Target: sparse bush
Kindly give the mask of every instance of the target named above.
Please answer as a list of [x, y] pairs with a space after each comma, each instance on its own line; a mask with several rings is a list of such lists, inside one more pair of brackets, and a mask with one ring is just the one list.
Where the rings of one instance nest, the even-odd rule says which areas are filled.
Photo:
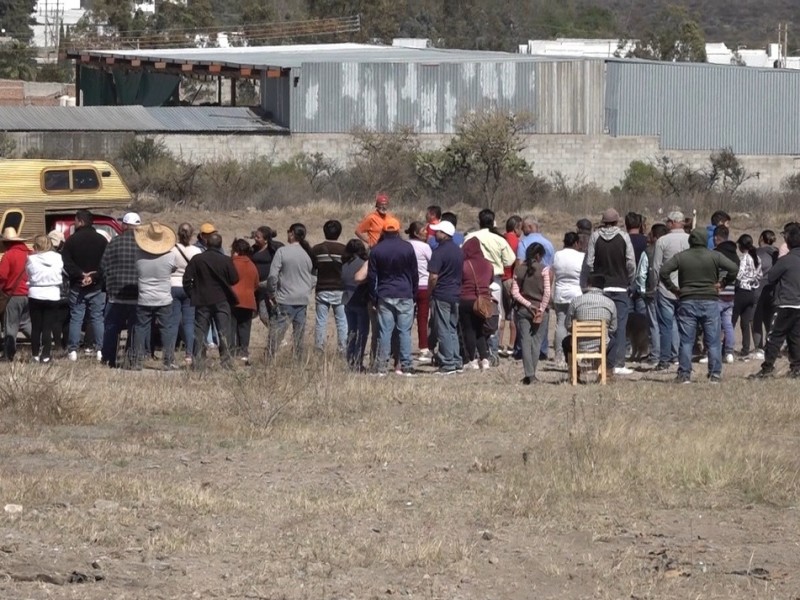
[[395, 198], [409, 201], [417, 198], [419, 194], [416, 170], [416, 158], [419, 151], [419, 143], [411, 128], [402, 128], [390, 133], [379, 133], [363, 130], [354, 131], [356, 147], [353, 158], [353, 164], [349, 171], [346, 192], [350, 199], [362, 199], [364, 194], [371, 195], [380, 191], [386, 192]]
[[153, 138], [142, 138], [130, 137], [121, 147], [117, 157], [122, 167], [122, 171], [131, 190], [137, 197], [141, 194], [149, 195], [156, 194], [175, 204], [182, 204], [195, 194], [195, 179], [200, 165], [186, 163], [177, 159], [166, 147], [163, 141]]
[[664, 189], [664, 180], [661, 171], [651, 163], [637, 160], [631, 162], [623, 177], [617, 190], [626, 194], [654, 196], [659, 196], [663, 195]]
[[716, 186], [721, 187], [721, 192], [725, 195], [730, 197], [735, 194], [742, 184], [751, 179], [761, 177], [759, 172], [751, 173], [743, 166], [731, 148], [725, 148], [711, 154], [709, 159], [711, 166], [708, 176], [711, 189]]
[[95, 408], [85, 399], [86, 381], [70, 372], [42, 367], [37, 364], [28, 364], [15, 362], [7, 369], [0, 381], [0, 412], [5, 413], [12, 413], [30, 423], [48, 424], [61, 423], [88, 423], [94, 420]]

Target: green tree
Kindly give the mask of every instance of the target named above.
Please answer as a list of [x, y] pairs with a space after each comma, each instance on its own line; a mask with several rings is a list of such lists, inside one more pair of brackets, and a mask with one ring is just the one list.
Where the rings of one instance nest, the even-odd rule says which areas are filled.
[[24, 42], [15, 39], [1, 46], [0, 47], [0, 78], [31, 81], [36, 79], [36, 72], [35, 51]]
[[467, 178], [474, 178], [480, 185], [485, 200], [489, 208], [493, 207], [496, 193], [505, 179], [531, 174], [531, 165], [520, 155], [525, 146], [522, 134], [531, 124], [531, 119], [524, 115], [517, 115], [494, 111], [473, 112], [463, 118], [457, 127], [456, 134], [446, 148], [453, 168]]
[[29, 43], [33, 35], [31, 26], [35, 23], [32, 17], [36, 4], [35, 0], [0, 0], [0, 28], [5, 30], [5, 36], [12, 37], [25, 43]]
[[[706, 62], [705, 34], [698, 22], [692, 18], [685, 7], [671, 5], [664, 9], [653, 22], [641, 32], [632, 50], [628, 52], [627, 57], [676, 62]], [[620, 40], [620, 49], [626, 44], [626, 40]]]

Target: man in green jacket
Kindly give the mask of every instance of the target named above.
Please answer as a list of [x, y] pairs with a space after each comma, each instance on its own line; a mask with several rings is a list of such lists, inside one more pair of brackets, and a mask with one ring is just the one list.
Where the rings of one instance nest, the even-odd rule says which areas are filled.
[[[704, 341], [708, 354], [709, 381], [719, 383], [721, 376], [721, 323], [718, 302], [720, 289], [734, 281], [738, 272], [738, 266], [725, 256], [707, 248], [707, 233], [705, 229], [699, 228], [692, 231], [689, 238], [689, 249], [675, 255], [660, 268], [659, 277], [664, 286], [679, 298], [676, 314], [680, 338], [678, 375], [676, 381], [680, 383], [690, 383], [692, 367], [691, 359], [698, 325], [703, 328]], [[671, 273], [678, 271], [678, 286], [672, 282]]]

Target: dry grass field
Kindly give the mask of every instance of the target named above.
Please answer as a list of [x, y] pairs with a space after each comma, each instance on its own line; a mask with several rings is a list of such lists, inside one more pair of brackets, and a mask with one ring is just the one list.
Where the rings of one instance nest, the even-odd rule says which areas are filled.
[[[800, 533], [797, 510], [800, 493], [800, 411], [795, 384], [786, 379], [755, 383], [744, 378], [759, 366], [751, 361], [725, 367], [722, 385], [708, 385], [698, 370], [695, 385], [673, 386], [673, 375], [642, 371], [610, 385], [567, 385], [566, 374], [545, 363], [539, 386], [520, 386], [521, 365], [505, 360], [498, 369], [443, 379], [432, 375], [378, 378], [349, 374], [331, 356], [317, 355], [296, 366], [285, 357], [268, 370], [263, 363], [264, 327], [254, 322], [253, 366], [205, 373], [113, 372], [87, 360], [44, 368], [24, 362], [0, 368], [0, 507], [0, 592], [2, 599], [213, 598], [249, 599], [364, 598], [632, 598], [797, 598], [800, 594]], [[245, 234], [265, 221], [280, 232], [296, 219], [318, 229], [333, 207], [322, 205], [312, 214], [158, 215], [166, 222], [215, 220], [224, 234]]]

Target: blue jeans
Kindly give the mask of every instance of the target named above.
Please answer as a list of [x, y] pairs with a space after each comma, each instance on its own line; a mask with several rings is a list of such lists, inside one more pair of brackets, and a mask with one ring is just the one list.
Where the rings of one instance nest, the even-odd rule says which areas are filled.
[[722, 332], [724, 335], [724, 350], [725, 354], [733, 353], [735, 346], [735, 336], [734, 327], [732, 322], [733, 304], [734, 304], [733, 299], [727, 300], [718, 300]]
[[658, 291], [656, 296], [658, 321], [660, 336], [660, 347], [659, 362], [673, 362], [677, 356], [678, 342], [678, 333], [677, 329], [674, 325], [675, 321], [675, 314], [679, 301], [668, 298]]
[[154, 319], [160, 332], [163, 349], [163, 363], [170, 366], [173, 362], [175, 342], [172, 336], [172, 329], [170, 322], [172, 311], [172, 304], [161, 306], [136, 306], [136, 323], [134, 337], [134, 357], [132, 363], [133, 368], [141, 368], [146, 352], [146, 342], [150, 339]]
[[660, 331], [659, 326], [657, 301], [656, 297], [649, 297], [644, 299], [646, 308], [646, 315], [648, 319], [650, 344], [649, 361], [656, 362], [660, 360]]
[[329, 311], [333, 311], [337, 333], [338, 348], [340, 352], [344, 353], [346, 349], [348, 330], [347, 319], [345, 313], [345, 308], [342, 303], [343, 291], [323, 291], [316, 294], [316, 306], [315, 310], [316, 314], [315, 331], [315, 347], [319, 349], [324, 348], [327, 331], [327, 323]]
[[124, 330], [128, 330], [127, 351], [128, 362], [133, 358], [134, 339], [137, 305], [111, 302], [106, 304], [104, 315], [104, 328], [102, 352], [103, 362], [107, 363], [109, 367], [113, 368], [117, 367], [117, 353], [120, 333]]
[[692, 369], [692, 357], [696, 336], [697, 326], [699, 325], [703, 328], [704, 342], [708, 355], [708, 374], [719, 376], [722, 368], [720, 330], [720, 313], [718, 300], [683, 300], [678, 303], [677, 316], [678, 329], [680, 334], [679, 365], [678, 374], [682, 376], [690, 376]]
[[[183, 287], [172, 287], [171, 290], [173, 299], [171, 316], [170, 318], [171, 338], [177, 346], [178, 333], [181, 333], [185, 346], [186, 356], [191, 356], [193, 351], [194, 341], [194, 331], [195, 309], [191, 304], [190, 300]], [[174, 354], [174, 346], [172, 350]]]
[[459, 347], [458, 330], [459, 315], [458, 310], [458, 302], [450, 302], [432, 298], [431, 305], [432, 327], [435, 331], [438, 342], [436, 354], [442, 371], [451, 371], [461, 369], [463, 365]]
[[279, 304], [270, 319], [270, 327], [268, 335], [267, 352], [268, 358], [276, 356], [290, 323], [292, 324], [293, 334], [293, 349], [295, 357], [299, 357], [302, 352], [302, 344], [306, 321], [307, 305], [291, 305]]
[[99, 290], [95, 290], [88, 292], [80, 288], [71, 288], [69, 294], [70, 322], [68, 340], [68, 351], [77, 351], [80, 343], [82, 327], [88, 309], [90, 324], [93, 330], [96, 350], [100, 350], [103, 342], [103, 314], [106, 297], [105, 293]]
[[346, 352], [346, 359], [349, 366], [356, 370], [361, 370], [368, 340], [370, 327], [370, 321], [367, 306], [355, 306], [347, 305], [345, 307], [348, 329], [348, 342]]
[[377, 312], [378, 328], [378, 344], [376, 370], [381, 373], [386, 371], [392, 344], [392, 336], [397, 330], [399, 359], [401, 368], [405, 370], [412, 368], [411, 345], [411, 332], [414, 316], [414, 301], [409, 298], [386, 298], [378, 300]]
[[[630, 300], [627, 292], [604, 292], [605, 296], [613, 301], [615, 305], [617, 313], [617, 328], [614, 334], [611, 335], [608, 351], [608, 360], [611, 367], [624, 367], [625, 363], [626, 345], [627, 340], [626, 335], [628, 317], [630, 304]], [[541, 324], [546, 327], [546, 321]]]

